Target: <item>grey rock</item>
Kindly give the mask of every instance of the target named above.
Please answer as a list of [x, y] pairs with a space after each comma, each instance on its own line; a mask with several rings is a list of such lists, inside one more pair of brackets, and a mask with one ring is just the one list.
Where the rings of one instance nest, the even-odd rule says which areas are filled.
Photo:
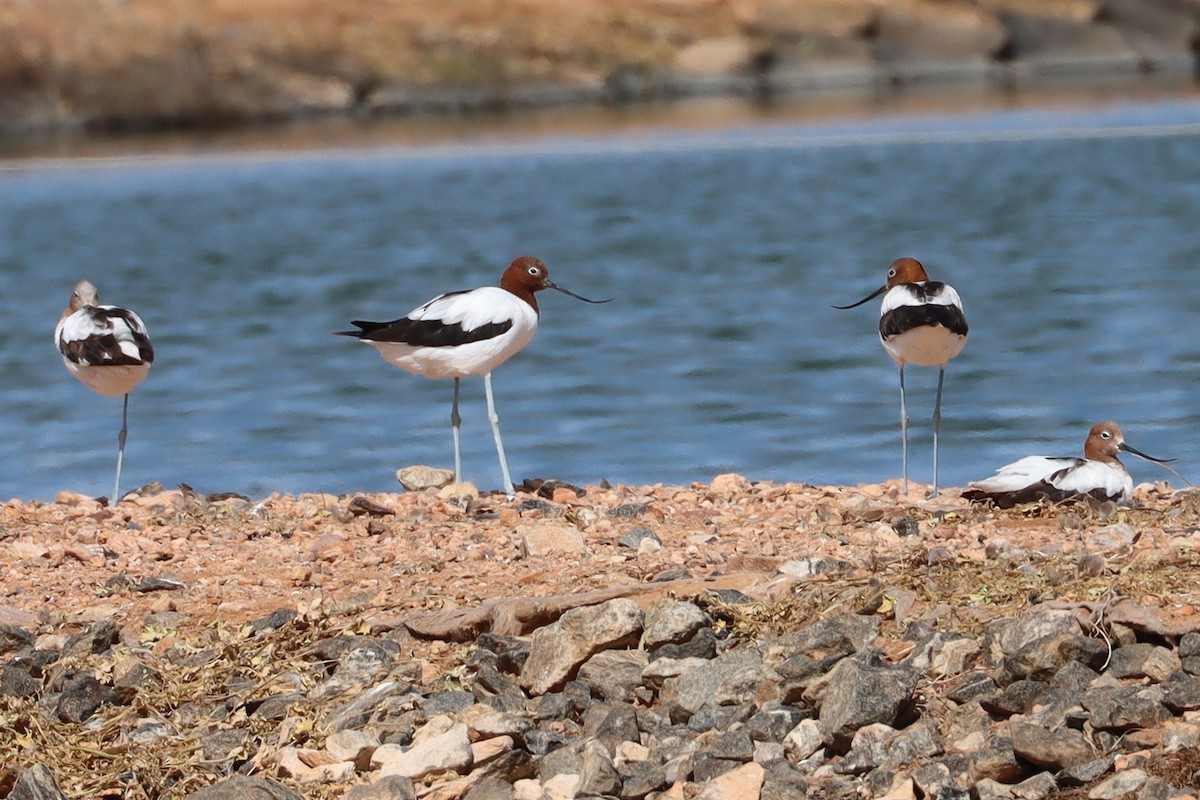
[[693, 755], [691, 764], [693, 781], [697, 783], [706, 783], [741, 766], [744, 762], [728, 759], [720, 759], [706, 753], [699, 752]]
[[47, 651], [33, 651], [25, 655], [16, 656], [0, 670], [0, 694], [17, 697], [27, 697], [37, 695], [43, 688], [45, 675], [44, 667], [58, 659], [58, 654]]
[[477, 666], [472, 692], [478, 701], [485, 702], [503, 711], [515, 712], [524, 709], [526, 697], [515, 679], [506, 674], [490, 663], [484, 663]]
[[201, 750], [205, 760], [219, 763], [231, 760], [247, 743], [249, 734], [247, 730], [242, 728], [228, 728], [214, 731], [203, 736], [200, 740]]
[[391, 775], [380, 778], [372, 783], [353, 787], [344, 796], [344, 800], [416, 800], [417, 796], [412, 779], [398, 775]]
[[867, 665], [848, 659], [838, 663], [828, 675], [828, 683], [820, 704], [819, 721], [828, 741], [834, 746], [843, 749], [849, 748], [855, 730], [872, 723], [882, 723], [895, 726], [912, 708], [912, 698], [919, 676], [915, 671], [902, 666], [888, 667]]
[[578, 674], [578, 680], [588, 686], [594, 695], [605, 701], [631, 702], [643, 684], [642, 674], [646, 664], [646, 655], [644, 651], [634, 650], [606, 650], [595, 654], [580, 667]]
[[557, 622], [539, 629], [534, 633], [530, 654], [523, 667], [520, 678], [521, 684], [535, 696], [559, 688], [569, 679], [582, 663], [595, 653], [608, 648], [632, 645], [641, 631], [643, 622], [643, 613], [634, 601], [624, 598], [618, 598], [596, 606], [576, 608], [564, 613]]
[[1047, 771], [1036, 774], [1017, 784], [1012, 787], [1012, 796], [1020, 800], [1042, 800], [1056, 791], [1058, 787], [1055, 777]]
[[666, 644], [680, 644], [690, 641], [702, 628], [711, 627], [712, 621], [708, 614], [692, 603], [665, 598], [654, 603], [646, 613], [645, 627], [640, 644], [647, 650], [652, 651]]
[[605, 712], [594, 734], [595, 739], [603, 745], [610, 754], [615, 754], [618, 746], [623, 742], [631, 741], [640, 744], [640, 732], [635, 709], [629, 705], [617, 705]]
[[624, 800], [640, 800], [651, 792], [660, 790], [667, 784], [664, 766], [650, 761], [622, 763], [617, 769], [621, 782], [621, 787], [620, 797]]
[[411, 685], [400, 681], [386, 681], [365, 692], [331, 713], [325, 724], [325, 731], [330, 732], [364, 726], [381, 706], [390, 700], [410, 693], [412, 689]]
[[290, 608], [280, 608], [268, 615], [251, 622], [251, 633], [256, 636], [278, 630], [298, 617], [298, 612]]
[[198, 790], [186, 796], [185, 800], [302, 800], [300, 795], [288, 788], [272, 780], [260, 777], [234, 776]]
[[1065, 768], [1058, 773], [1058, 781], [1061, 786], [1069, 787], [1090, 784], [1112, 769], [1114, 764], [1114, 756], [1105, 756]]
[[1180, 640], [1177, 650], [1177, 655], [1182, 659], [1191, 657], [1200, 656], [1200, 633], [1192, 632], [1184, 635]]
[[1077, 661], [1093, 669], [1099, 669], [1108, 657], [1109, 651], [1106, 643], [1077, 633], [1051, 635], [1035, 640], [1025, 645], [1010, 658], [1005, 659], [1004, 666], [1007, 672], [1017, 678], [1048, 680], [1070, 661]]
[[856, 775], [870, 772], [878, 768], [887, 760], [889, 752], [889, 744], [897, 732], [895, 728], [883, 723], [873, 723], [859, 728], [853, 736], [850, 748], [842, 760], [837, 771]]
[[1022, 721], [1011, 721], [1008, 726], [1014, 752], [1023, 759], [1042, 767], [1056, 770], [1077, 765], [1094, 759], [1096, 754], [1091, 746], [1080, 732], [1072, 729], [1060, 729], [1052, 731], [1040, 725]]
[[539, 729], [533, 729], [526, 735], [526, 748], [535, 756], [544, 756], [565, 746], [571, 742], [570, 737], [560, 733]]
[[248, 704], [249, 714], [259, 720], [278, 721], [283, 720], [288, 714], [296, 703], [303, 701], [306, 697], [299, 693], [288, 693], [268, 697]]
[[1047, 688], [1047, 682], [1023, 679], [1012, 682], [999, 694], [983, 698], [979, 700], [981, 706], [990, 713], [1005, 718], [1018, 714], [1023, 714], [1030, 708], [1035, 698]]
[[1016, 653], [1037, 640], [1059, 635], [1080, 633], [1080, 629], [1071, 611], [1036, 608], [1020, 619], [1003, 619], [994, 621], [986, 627], [984, 639], [985, 652], [990, 663], [994, 666], [1002, 665], [1006, 657]]
[[928, 719], [921, 719], [897, 732], [890, 740], [888, 757], [884, 763], [888, 765], [897, 766], [914, 763], [921, 759], [925, 759], [942, 754], [944, 750], [944, 744], [936, 723]]
[[673, 693], [673, 705], [684, 712], [684, 719], [698, 711], [704, 706], [712, 703], [720, 686], [730, 677], [747, 668], [759, 668], [762, 663], [762, 656], [757, 650], [744, 647], [723, 654], [712, 660], [690, 668], [677, 678], [670, 679], [664, 684], [663, 701], [668, 703], [668, 697]]
[[1081, 699], [1081, 704], [1089, 713], [1089, 720], [1095, 729], [1122, 732], [1139, 728], [1151, 728], [1171, 717], [1171, 713], [1162, 705], [1163, 691], [1157, 687], [1122, 686], [1118, 687], [1100, 687], [1089, 690]]
[[1118, 678], [1135, 678], [1146, 677], [1159, 683], [1173, 672], [1179, 671], [1182, 667], [1180, 657], [1170, 649], [1146, 643], [1137, 643], [1116, 648], [1113, 652], [1106, 671]]
[[585, 764], [583, 755], [570, 747], [559, 747], [546, 753], [537, 762], [537, 779], [543, 783], [558, 775], [567, 774], [581, 775]]
[[512, 782], [490, 777], [486, 777], [480, 780], [469, 789], [462, 800], [512, 800], [514, 793]]
[[7, 796], [7, 800], [68, 800], [67, 796], [62, 792], [50, 770], [42, 764], [35, 764], [21, 772], [19, 777]]
[[90, 674], [82, 674], [75, 677], [59, 695], [55, 708], [55, 714], [62, 722], [79, 723], [91, 717], [104, 701], [106, 694], [104, 688], [96, 678]]
[[345, 654], [340, 660], [332, 675], [312, 689], [308, 696], [313, 700], [320, 701], [354, 690], [369, 686], [388, 674], [392, 665], [392, 658], [385, 648], [375, 642], [356, 647]]
[[621, 792], [622, 782], [608, 750], [598, 742], [589, 742], [584, 745], [581, 755], [582, 764], [578, 794], [583, 796], [598, 795], [616, 796]]
[[1092, 800], [1116, 800], [1137, 791], [1146, 782], [1147, 774], [1141, 769], [1127, 769], [1119, 772], [1102, 781], [1088, 791], [1088, 797]]
[[845, 656], [861, 651], [878, 637], [879, 617], [872, 615], [842, 614], [820, 620], [792, 633], [786, 634], [773, 641], [768, 648], [767, 661], [773, 666], [799, 653], [816, 660], [832, 656]]
[[85, 657], [106, 652], [119, 640], [119, 627], [113, 619], [104, 619], [94, 623], [84, 631], [69, 638], [63, 649], [64, 656]]
[[1164, 683], [1162, 688], [1164, 689], [1163, 704], [1169, 709], [1177, 714], [1187, 711], [1200, 709], [1200, 678], [1180, 674], [1174, 678]]
[[1077, 661], [1071, 661], [1062, 667], [1049, 681], [1049, 686], [1054, 689], [1061, 689], [1076, 696], [1080, 695], [1092, 685], [1099, 675], [1096, 671]]
[[758, 710], [746, 723], [746, 729], [752, 740], [759, 742], [769, 742], [782, 743], [787, 734], [797, 726], [808, 714], [797, 708], [784, 706]]
[[5, 655], [19, 651], [25, 648], [32, 648], [36, 639], [35, 635], [19, 627], [0, 623], [0, 655]]
[[981, 747], [969, 755], [970, 762], [969, 769], [972, 778], [977, 781], [986, 779], [1006, 784], [1013, 783], [1024, 774], [1025, 769], [1018, 761], [1010, 738], [1003, 736], [990, 736]]
[[748, 733], [743, 729], [721, 731], [699, 744], [700, 750], [714, 758], [744, 762], [752, 761], [754, 754], [754, 745]]
[[981, 670], [976, 670], [963, 675], [947, 694], [947, 698], [957, 703], [963, 703], [985, 697], [997, 692], [998, 688], [994, 680], [985, 672]]
[[525, 639], [515, 637], [503, 636], [489, 632], [481, 634], [476, 641], [478, 647], [495, 655], [495, 667], [502, 672], [514, 675], [519, 674], [530, 652], [530, 643]]
[[660, 545], [662, 544], [661, 540], [651, 528], [643, 526], [637, 526], [626, 532], [618, 538], [618, 544], [623, 547], [636, 550], [640, 547], [641, 542], [648, 539]]
[[710, 659], [715, 658], [717, 654], [717, 640], [715, 634], [711, 628], [706, 627], [700, 629], [691, 639], [684, 643], [659, 645], [650, 655], [650, 659], [660, 659], [664, 658], [675, 659], [695, 658]]
[[476, 701], [474, 695], [470, 692], [459, 690], [436, 692], [424, 698], [421, 702], [421, 706], [427, 717], [431, 717], [443, 714], [457, 715], [474, 705]]

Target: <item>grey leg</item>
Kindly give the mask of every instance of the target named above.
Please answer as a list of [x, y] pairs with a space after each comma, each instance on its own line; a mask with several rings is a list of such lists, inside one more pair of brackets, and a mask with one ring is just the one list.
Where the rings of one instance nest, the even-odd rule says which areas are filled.
[[938, 442], [941, 414], [940, 410], [944, 378], [945, 365], [941, 365], [939, 369], [939, 378], [936, 395], [935, 406], [933, 417], [933, 487], [930, 497], [936, 497], [938, 493]]
[[500, 432], [498, 416], [495, 409], [491, 380], [491, 373], [487, 373], [484, 378], [489, 420], [492, 428], [503, 477], [503, 486], [506, 494], [510, 497], [514, 496], [514, 489], [506, 459]]
[[903, 487], [903, 494], [908, 495], [908, 446], [907, 435], [908, 417], [905, 400], [904, 365], [900, 364], [899, 369], [901, 426], [902, 438]]
[[460, 484], [462, 480], [461, 469], [460, 434], [461, 418], [459, 414], [460, 382], [461, 378], [454, 378], [454, 393], [451, 417], [454, 452], [454, 462], [455, 482]]
[[118, 436], [118, 445], [119, 445], [113, 494], [112, 505], [116, 505], [120, 498], [119, 488], [123, 462], [123, 454], [127, 437], [127, 423], [129, 399], [129, 393], [124, 394], [122, 426]]

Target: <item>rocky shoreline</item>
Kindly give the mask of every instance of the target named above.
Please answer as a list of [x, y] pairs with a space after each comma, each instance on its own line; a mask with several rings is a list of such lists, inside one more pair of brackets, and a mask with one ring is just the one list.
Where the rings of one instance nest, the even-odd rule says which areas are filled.
[[354, 118], [519, 109], [532, 107], [660, 102], [691, 96], [806, 97], [833, 92], [893, 92], [912, 85], [957, 84], [1017, 88], [1111, 76], [1195, 76], [1200, 15], [1198, 0], [612, 0], [606, 3], [503, 2], [411, 4], [366, 0], [347, 6], [300, 0], [288, 4], [139, 2], [118, 3], [42, 0], [7, 6], [0, 21], [0, 136], [65, 132], [215, 128], [319, 116]]
[[836, 487], [759, 483], [728, 475], [688, 487], [584, 487], [534, 482], [513, 501], [461, 487], [386, 495], [247, 498], [147, 487], [115, 507], [70, 493], [49, 504], [11, 501], [0, 509], [0, 760], [0, 798], [308, 798], [472, 800], [886, 798], [1181, 800], [1193, 797], [1200, 764], [1200, 493], [1139, 485], [1134, 505], [1027, 506], [1003, 512], [969, 505], [952, 490], [936, 500], [902, 499], [895, 484]]

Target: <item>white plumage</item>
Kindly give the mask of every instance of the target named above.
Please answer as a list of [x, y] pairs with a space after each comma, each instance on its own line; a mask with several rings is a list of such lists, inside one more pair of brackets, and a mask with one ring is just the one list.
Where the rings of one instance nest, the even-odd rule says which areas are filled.
[[410, 372], [432, 378], [459, 378], [489, 373], [527, 345], [538, 329], [539, 315], [530, 305], [513, 294], [498, 287], [482, 287], [469, 291], [442, 295], [409, 312], [404, 319], [436, 322], [445, 327], [460, 326], [466, 335], [490, 325], [511, 325], [505, 332], [490, 337], [455, 345], [432, 346], [396, 341], [363, 341], [376, 347], [385, 360]]
[[970, 483], [963, 496], [973, 501], [989, 501], [1002, 508], [1045, 499], [1054, 502], [1074, 500], [1084, 496], [1126, 504], [1133, 499], [1133, 482], [1129, 471], [1117, 457], [1118, 452], [1126, 452], [1152, 462], [1165, 464], [1165, 460], [1152, 457], [1126, 444], [1122, 430], [1116, 422], [1105, 421], [1093, 425], [1084, 444], [1084, 458], [1029, 456], [1002, 467], [990, 478]]
[[931, 497], [938, 494], [938, 442], [941, 414], [940, 409], [946, 363], [961, 352], [967, 339], [968, 327], [958, 292], [945, 283], [930, 281], [922, 264], [913, 258], [900, 258], [890, 263], [885, 284], [862, 300], [847, 306], [834, 306], [840, 309], [854, 308], [884, 293], [880, 314], [879, 336], [885, 350], [898, 366], [900, 387], [903, 485], [904, 494], [908, 493], [908, 446], [907, 437], [908, 415], [906, 406], [904, 377], [906, 364], [940, 367], [933, 417], [933, 476]]
[[501, 438], [491, 385], [491, 372], [526, 346], [537, 332], [539, 314], [535, 292], [550, 288], [588, 302], [608, 302], [589, 300], [559, 287], [550, 280], [547, 267], [539, 258], [523, 256], [514, 260], [503, 273], [499, 287], [486, 287], [440, 295], [415, 309], [402, 318], [388, 322], [353, 321], [358, 330], [336, 332], [340, 335], [353, 336], [377, 348], [384, 359], [412, 373], [432, 378], [453, 378], [455, 382], [451, 417], [455, 464], [455, 481], [461, 481], [460, 424], [458, 409], [461, 378], [483, 375], [489, 418], [501, 467], [505, 494], [512, 494], [513, 487]]
[[93, 284], [84, 279], [74, 287], [70, 301], [55, 328], [54, 339], [66, 368], [86, 386], [101, 395], [124, 398], [122, 424], [118, 439], [118, 455], [112, 503], [120, 500], [119, 488], [127, 430], [129, 392], [144, 380], [154, 359], [154, 352], [146, 327], [138, 315], [130, 310], [116, 306], [99, 304], [98, 292]]

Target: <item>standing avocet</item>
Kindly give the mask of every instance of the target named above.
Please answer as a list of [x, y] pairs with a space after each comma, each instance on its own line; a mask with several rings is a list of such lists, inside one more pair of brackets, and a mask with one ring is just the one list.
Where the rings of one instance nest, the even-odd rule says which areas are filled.
[[886, 292], [882, 303], [879, 331], [883, 346], [899, 367], [902, 440], [903, 482], [904, 494], [908, 493], [908, 452], [907, 433], [908, 417], [905, 404], [904, 371], [906, 364], [940, 367], [933, 420], [933, 497], [938, 494], [938, 438], [941, 414], [940, 410], [946, 363], [960, 353], [967, 339], [968, 328], [959, 295], [954, 288], [945, 283], [930, 281], [922, 264], [913, 258], [898, 258], [889, 265], [886, 283], [864, 299], [847, 306], [834, 306], [839, 309], [855, 308]]
[[124, 396], [122, 425], [118, 438], [118, 453], [112, 503], [116, 504], [120, 498], [119, 488], [127, 430], [129, 392], [145, 378], [154, 359], [154, 352], [144, 323], [133, 311], [112, 305], [100, 305], [96, 286], [84, 279], [74, 287], [68, 307], [64, 311], [55, 329], [55, 342], [69, 371], [90, 389], [104, 396]]
[[1122, 430], [1115, 421], [1103, 421], [1092, 426], [1084, 445], [1084, 458], [1029, 456], [1002, 467], [991, 478], [971, 483], [962, 496], [975, 502], [990, 501], [998, 507], [1007, 508], [1044, 499], [1057, 502], [1090, 496], [1098, 500], [1127, 503], [1132, 499], [1133, 485], [1129, 471], [1117, 457], [1118, 452], [1125, 452], [1164, 466], [1172, 459], [1157, 459], [1126, 445]]
[[551, 282], [546, 265], [538, 258], [523, 255], [512, 261], [503, 274], [498, 287], [485, 287], [442, 294], [408, 313], [405, 317], [389, 322], [352, 321], [358, 331], [338, 331], [336, 335], [352, 336], [377, 348], [384, 359], [412, 373], [431, 378], [454, 378], [454, 392], [451, 416], [456, 482], [461, 482], [460, 428], [461, 420], [458, 410], [461, 378], [483, 375], [489, 418], [501, 467], [505, 493], [511, 495], [514, 489], [505, 455], [492, 393], [491, 372], [530, 343], [538, 327], [539, 311], [535, 293], [544, 289], [553, 289], [589, 303], [610, 302], [589, 300]]

